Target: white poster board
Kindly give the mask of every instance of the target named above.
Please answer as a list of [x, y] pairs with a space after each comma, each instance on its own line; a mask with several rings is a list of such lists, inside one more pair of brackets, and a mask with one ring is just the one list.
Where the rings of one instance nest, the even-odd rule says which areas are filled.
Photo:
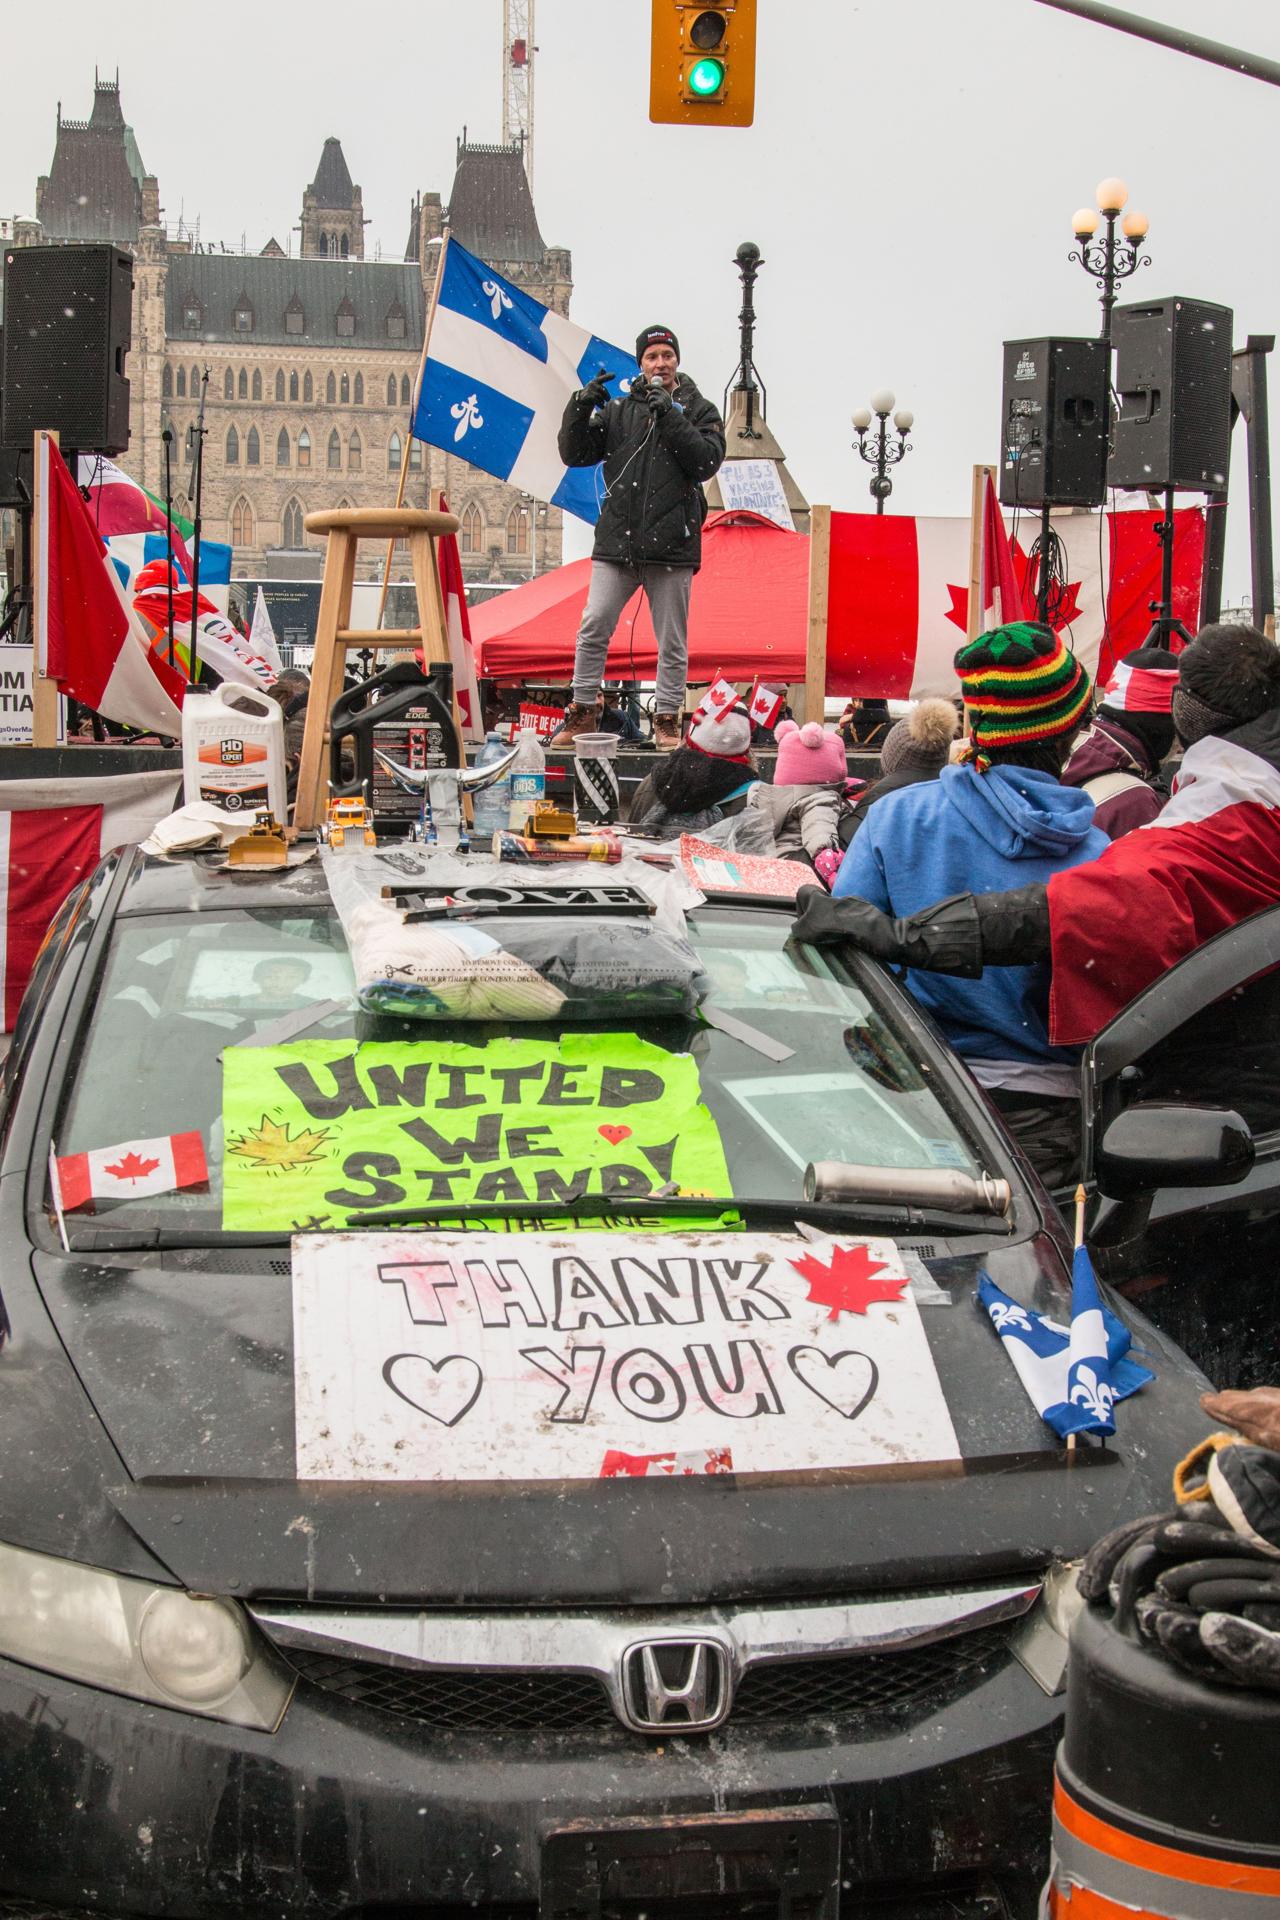
[[[0, 644], [0, 746], [31, 745], [33, 738], [33, 650], [30, 644]], [[63, 743], [66, 733], [66, 699], [59, 694], [57, 740]]]
[[891, 1240], [817, 1241], [742, 1233], [646, 1236], [607, 1232], [532, 1235], [411, 1233], [298, 1236], [293, 1245], [297, 1473], [303, 1480], [540, 1481], [650, 1474], [771, 1473], [959, 1460], [959, 1448], [920, 1313]]
[[794, 530], [794, 520], [786, 498], [778, 466], [774, 461], [726, 459], [716, 476], [725, 510], [738, 509], [755, 511], [788, 530]]

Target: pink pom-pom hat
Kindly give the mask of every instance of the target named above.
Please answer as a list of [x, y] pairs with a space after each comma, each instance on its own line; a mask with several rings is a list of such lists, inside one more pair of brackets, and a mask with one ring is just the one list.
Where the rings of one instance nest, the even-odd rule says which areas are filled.
[[774, 779], [776, 785], [826, 785], [843, 781], [847, 773], [846, 749], [839, 735], [813, 721], [798, 727], [794, 721], [784, 720], [777, 726], [775, 735], [778, 748]]

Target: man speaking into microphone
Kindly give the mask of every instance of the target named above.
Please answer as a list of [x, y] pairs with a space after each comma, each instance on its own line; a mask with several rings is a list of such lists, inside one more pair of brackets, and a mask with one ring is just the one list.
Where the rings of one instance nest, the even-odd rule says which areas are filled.
[[599, 377], [571, 397], [558, 434], [559, 455], [568, 467], [603, 465], [601, 508], [595, 535], [590, 591], [576, 642], [573, 703], [551, 746], [573, 746], [579, 734], [596, 732], [603, 674], [609, 645], [624, 608], [639, 587], [648, 596], [658, 647], [655, 746], [668, 751], [680, 745], [688, 656], [688, 610], [692, 578], [701, 563], [701, 527], [707, 508], [701, 485], [716, 474], [726, 455], [725, 433], [719, 413], [679, 368], [679, 342], [671, 328], [653, 325], [640, 333], [635, 350], [642, 374], [625, 396], [610, 398], [605, 377]]

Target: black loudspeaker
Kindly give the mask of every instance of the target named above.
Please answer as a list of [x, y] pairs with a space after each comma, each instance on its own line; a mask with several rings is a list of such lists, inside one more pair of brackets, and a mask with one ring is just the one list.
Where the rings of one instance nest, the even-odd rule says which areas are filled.
[[1095, 506], [1105, 499], [1109, 397], [1109, 357], [1102, 341], [1085, 338], [1045, 338], [1004, 343], [1000, 503], [1010, 507], [1039, 508], [1046, 503], [1064, 506]]
[[1232, 310], [1208, 303], [1173, 297], [1117, 308], [1113, 315], [1118, 411], [1108, 475], [1110, 485], [1122, 488], [1220, 493], [1226, 491], [1231, 430]]
[[0, 425], [6, 445], [29, 446], [36, 430], [57, 430], [63, 449], [117, 454], [128, 448], [130, 387], [123, 368], [131, 340], [132, 255], [114, 246], [83, 244], [6, 249], [4, 257], [5, 320], [0, 385]]

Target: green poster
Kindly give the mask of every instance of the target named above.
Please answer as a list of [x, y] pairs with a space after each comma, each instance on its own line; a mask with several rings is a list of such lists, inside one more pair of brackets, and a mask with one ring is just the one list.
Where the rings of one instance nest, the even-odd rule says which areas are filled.
[[681, 1189], [724, 1197], [732, 1191], [717, 1126], [703, 1104], [695, 1059], [621, 1033], [562, 1036], [558, 1043], [510, 1037], [478, 1045], [430, 1041], [368, 1044], [307, 1040], [270, 1048], [229, 1048], [224, 1055], [224, 1227], [230, 1230], [311, 1229], [344, 1225], [353, 1213], [454, 1202], [533, 1203], [551, 1213], [566, 1201], [595, 1194], [640, 1197], [673, 1180]]

